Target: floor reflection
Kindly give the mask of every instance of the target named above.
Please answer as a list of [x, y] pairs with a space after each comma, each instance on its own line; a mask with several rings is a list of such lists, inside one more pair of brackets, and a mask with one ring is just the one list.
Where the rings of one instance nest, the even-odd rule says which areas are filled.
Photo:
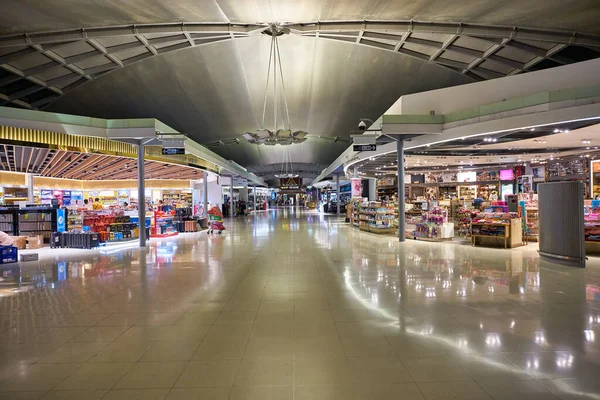
[[[364, 385], [364, 390], [380, 399], [395, 397], [390, 383], [409, 385], [426, 398], [478, 397], [505, 398], [598, 398], [600, 311], [600, 260], [590, 259], [588, 269], [572, 269], [539, 261], [535, 244], [511, 250], [474, 247], [458, 243], [397, 242], [396, 238], [359, 232], [335, 217], [291, 208], [259, 212], [256, 216], [225, 220], [226, 231], [223, 235], [183, 234], [175, 238], [153, 241], [142, 251], [133, 244], [91, 251], [40, 251], [40, 261], [2, 266], [0, 282], [0, 395], [25, 388], [19, 382], [43, 380], [43, 391], [68, 389], [32, 372], [50, 365], [62, 365], [66, 353], [75, 370], [94, 363], [94, 356], [79, 356], [82, 343], [92, 342], [108, 349], [129, 341], [148, 344], [138, 356], [105, 355], [106, 362], [126, 361], [143, 370], [162, 360], [181, 366], [163, 386], [169, 388], [191, 384], [183, 377], [197, 373], [203, 362], [240, 365], [223, 386], [271, 387], [272, 363], [281, 362], [283, 370], [291, 365], [289, 385], [300, 399], [311, 386], [318, 392], [326, 387], [341, 399], [347, 385]], [[127, 370], [114, 381], [126, 389], [132, 378]], [[163, 350], [144, 360], [144, 353], [157, 346]], [[250, 364], [259, 371], [250, 378], [244, 374]], [[321, 370], [319, 377], [310, 371]]]

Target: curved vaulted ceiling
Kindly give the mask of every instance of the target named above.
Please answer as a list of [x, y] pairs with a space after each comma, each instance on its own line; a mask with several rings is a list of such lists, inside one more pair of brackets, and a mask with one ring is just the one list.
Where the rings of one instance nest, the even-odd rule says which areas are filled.
[[348, 135], [360, 117], [376, 118], [401, 95], [566, 64], [600, 56], [599, 7], [590, 2], [549, 0], [532, 2], [483, 0], [474, 5], [462, 1], [420, 0], [368, 0], [279, 2], [266, 0], [193, 1], [125, 0], [67, 2], [15, 0], [3, 2], [0, 25], [0, 104], [111, 118], [156, 117], [228, 158], [246, 166], [282, 163], [284, 149], [280, 146], [256, 146], [239, 140], [241, 133], [259, 128], [269, 52], [270, 37], [259, 33], [272, 21], [288, 26], [292, 33], [279, 38], [292, 127], [310, 133], [305, 144], [288, 146], [293, 162], [327, 164], [348, 146]]

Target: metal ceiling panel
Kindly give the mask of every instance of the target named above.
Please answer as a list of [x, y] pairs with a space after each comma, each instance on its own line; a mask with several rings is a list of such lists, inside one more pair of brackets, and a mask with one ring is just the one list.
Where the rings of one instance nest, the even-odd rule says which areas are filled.
[[64, 58], [73, 56], [79, 54], [90, 52], [96, 50], [91, 45], [86, 42], [82, 41], [75, 41], [77, 42], [72, 42], [64, 45], [58, 46], [52, 49], [53, 52]]
[[345, 20], [388, 20], [445, 21], [548, 28], [571, 30], [581, 30], [591, 33], [600, 33], [600, 25], [597, 24], [600, 8], [595, 2], [576, 0], [541, 0], [524, 2], [520, 0], [504, 0], [500, 9], [497, 0], [482, 0], [475, 3], [462, 0], [331, 0], [327, 1], [317, 0], [292, 1], [260, 0], [113, 0], [109, 1], [81, 0], [75, 1], [65, 0], [4, 0], [0, 17], [0, 33], [10, 33], [129, 24], [138, 24], [172, 22], [291, 22]]

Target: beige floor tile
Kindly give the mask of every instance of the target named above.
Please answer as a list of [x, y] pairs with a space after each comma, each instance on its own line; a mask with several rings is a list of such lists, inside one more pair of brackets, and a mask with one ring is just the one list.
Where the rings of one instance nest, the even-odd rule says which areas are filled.
[[372, 337], [358, 336], [356, 337], [344, 337], [340, 338], [344, 348], [345, 354], [349, 357], [388, 357], [395, 356], [394, 351], [385, 337]]
[[294, 340], [292, 337], [286, 338], [279, 338], [276, 337], [272, 338], [252, 338], [248, 341], [244, 355], [245, 358], [270, 357], [293, 358], [294, 354]]
[[[569, 392], [570, 387], [566, 393], [556, 392], [562, 395], [560, 397], [552, 393], [550, 389], [538, 381], [528, 380], [520, 380], [516, 381], [488, 381], [480, 382], [479, 385], [495, 400], [512, 400], [516, 399], [539, 400], [547, 400], [570, 399]], [[570, 394], [574, 394], [573, 399], [586, 399], [585, 395], [580, 396], [576, 393], [584, 393], [577, 389]], [[587, 392], [591, 394], [593, 392]]]
[[220, 315], [220, 312], [186, 312], [174, 323], [177, 325], [212, 325]]
[[101, 400], [164, 400], [169, 392], [169, 389], [116, 389], [108, 392], [108, 394]]
[[402, 336], [386, 336], [388, 341], [398, 356], [424, 356], [448, 354], [455, 351], [456, 347], [452, 341], [440, 340], [435, 336], [429, 335], [406, 335]]
[[427, 400], [444, 400], [448, 399], [475, 400], [493, 400], [476, 382], [429, 382], [427, 383], [419, 383], [418, 385]]
[[254, 321], [257, 313], [254, 311], [223, 311], [218, 317], [215, 322], [217, 324], [242, 323], [250, 323]]
[[336, 322], [336, 326], [338, 333], [340, 337], [368, 336], [377, 336], [382, 337], [384, 334], [382, 330], [380, 321], [376, 320], [366, 320], [364, 321], [340, 321]]
[[191, 341], [200, 342], [204, 339], [207, 334], [211, 329], [211, 325], [202, 325], [185, 324], [181, 325], [176, 325], [170, 326], [160, 338], [161, 341]]
[[343, 345], [339, 338], [335, 337], [318, 337], [316, 338], [295, 338], [294, 343], [294, 354], [296, 359], [303, 358], [345, 358], [346, 354]]
[[253, 327], [253, 323], [234, 323], [230, 324], [216, 324], [212, 325], [207, 335], [206, 334], [206, 339], [220, 339], [234, 337], [250, 337], [251, 331]]
[[105, 347], [91, 358], [87, 361], [93, 363], [100, 362], [136, 362], [152, 347], [154, 342], [112, 342]]
[[230, 337], [232, 338], [214, 339], [205, 339], [197, 350], [193, 356], [193, 359], [199, 361], [233, 359], [241, 359], [243, 356], [249, 339], [245, 337]]
[[174, 341], [161, 341], [155, 343], [143, 356], [140, 361], [185, 361], [190, 360], [196, 351], [201, 342]]
[[297, 338], [333, 337], [337, 337], [339, 336], [336, 325], [333, 321], [323, 320], [302, 319], [296, 318], [294, 328], [294, 336]]
[[85, 327], [55, 327], [57, 328], [52, 328], [34, 337], [33, 341], [37, 343], [64, 343], [69, 341], [83, 332], [89, 328]]
[[210, 302], [201, 302], [199, 303], [192, 303], [187, 307], [186, 312], [209, 312], [213, 311], [218, 312], [222, 311], [226, 305], [226, 303]]
[[45, 393], [41, 391], [28, 391], [26, 392], [6, 392], [2, 393], [2, 400], [37, 400], [41, 398]]
[[173, 386], [187, 365], [186, 361], [171, 361], [167, 362], [137, 362], [122, 379], [116, 384], [115, 389], [135, 389], [158, 388], [169, 388]]
[[190, 361], [175, 384], [176, 387], [231, 387], [234, 383], [238, 369], [240, 364], [240, 360], [221, 360], [217, 361]]
[[[231, 388], [228, 387], [224, 388], [173, 388], [169, 393], [166, 400], [199, 400], [203, 399], [212, 400], [228, 400], [230, 399], [229, 395], [231, 391]], [[145, 400], [144, 398], [139, 400]]]
[[411, 382], [412, 378], [404, 366], [397, 357], [375, 357], [373, 358], [348, 358], [348, 362], [353, 378], [353, 382], [378, 383], [388, 383]]
[[63, 322], [58, 324], [58, 326], [67, 327], [71, 326], [88, 327], [95, 325], [110, 315], [111, 314], [105, 313], [92, 314], [84, 312], [67, 319]]
[[151, 313], [143, 314], [141, 318], [137, 320], [135, 325], [140, 326], [140, 325], [149, 326], [169, 326], [175, 324], [177, 320], [182, 317], [183, 313], [177, 312], [157, 312], [155, 313]]
[[410, 357], [400, 357], [400, 359], [412, 377], [416, 382], [434, 382], [457, 381], [468, 381], [472, 380], [471, 376], [462, 368], [448, 356], [427, 356], [419, 357], [414, 356]]
[[235, 386], [265, 386], [278, 385], [289, 386], [293, 385], [293, 373], [294, 363], [292, 359], [246, 358], [242, 362], [238, 371]]
[[352, 382], [352, 377], [347, 360], [344, 358], [340, 359], [320, 358], [295, 359], [294, 379], [295, 385], [343, 385]]
[[262, 302], [229, 302], [223, 307], [223, 312], [257, 312]]
[[168, 326], [133, 326], [130, 328], [114, 340], [121, 342], [153, 341], [160, 340], [168, 331], [170, 327]]
[[89, 328], [85, 331], [71, 340], [74, 342], [110, 342], [114, 340], [127, 330], [127, 327], [115, 326], [95, 326]]
[[292, 386], [273, 386], [251, 387], [241, 387], [235, 386], [231, 393], [230, 400], [294, 400], [294, 391]]
[[40, 363], [71, 363], [86, 362], [107, 346], [109, 343], [97, 342], [69, 342], [64, 344], [56, 350], [38, 361]]
[[95, 326], [115, 326], [124, 327], [128, 328], [134, 325], [143, 315], [139, 313], [114, 313], [105, 318], [97, 323]]
[[364, 385], [346, 383], [346, 384], [309, 386], [295, 386], [294, 399], [297, 400], [372, 400], [372, 390], [370, 386]]
[[72, 363], [68, 364], [36, 364], [21, 371], [0, 385], [0, 398], [4, 395], [1, 392], [10, 391], [10, 392], [17, 391], [23, 392], [28, 391], [47, 391], [52, 389], [64, 379], [80, 367], [80, 364], [76, 364]]
[[49, 392], [42, 396], [42, 400], [83, 400], [81, 399], [90, 400], [102, 400], [109, 390], [100, 389], [102, 390], [75, 390], [59, 391], [53, 390]]
[[112, 362], [108, 363], [89, 363], [85, 364], [60, 383], [55, 389], [58, 390], [80, 390], [103, 389], [111, 389], [131, 368], [135, 364], [132, 362], [121, 363], [119, 362]]
[[372, 386], [374, 400], [389, 400], [393, 399], [404, 400], [426, 400], [419, 388], [415, 383], [387, 383], [385, 384], [377, 384]]

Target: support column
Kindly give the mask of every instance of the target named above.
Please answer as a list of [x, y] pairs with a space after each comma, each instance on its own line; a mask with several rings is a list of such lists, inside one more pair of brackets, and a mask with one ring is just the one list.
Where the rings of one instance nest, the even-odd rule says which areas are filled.
[[256, 206], [257, 208], [256, 199], [256, 186], [253, 186], [253, 209], [252, 211], [253, 213], [256, 212]]
[[404, 170], [404, 152], [403, 141], [400, 137], [397, 140], [397, 171], [398, 177], [397, 181], [398, 187], [398, 231], [399, 241], [404, 243], [405, 239], [405, 193]]
[[229, 213], [230, 211], [230, 218], [232, 218], [234, 217], [233, 210], [233, 177], [231, 177], [230, 188], [230, 208]]
[[146, 212], [145, 185], [145, 167], [144, 163], [145, 145], [143, 141], [140, 141], [138, 145], [138, 156], [137, 160], [138, 174], [138, 208], [139, 230], [139, 247], [146, 247], [146, 240], [145, 217]]
[[30, 173], [27, 173], [26, 176], [28, 188], [28, 201], [27, 199], [28, 204], [33, 204], [34, 202], [34, 175]]
[[337, 174], [336, 177], [336, 188], [337, 194], [336, 209], [336, 213], [339, 217], [340, 211], [340, 191], [339, 174]]
[[205, 171], [203, 174], [204, 181], [203, 179], [204, 196], [203, 199], [204, 213], [203, 217], [209, 218], [208, 217], [208, 172]]

